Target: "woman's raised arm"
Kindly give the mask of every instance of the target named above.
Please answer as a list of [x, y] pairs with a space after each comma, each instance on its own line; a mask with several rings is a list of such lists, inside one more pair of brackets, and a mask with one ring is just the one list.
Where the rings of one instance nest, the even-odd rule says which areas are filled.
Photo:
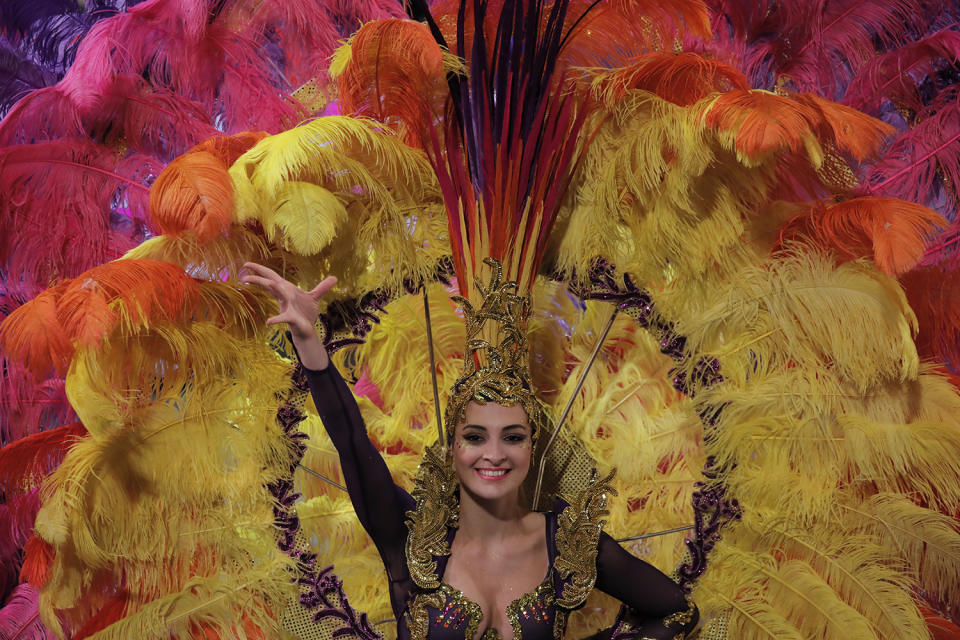
[[276, 298], [280, 312], [267, 320], [268, 324], [287, 323], [299, 358], [304, 368], [313, 399], [325, 428], [338, 453], [345, 482], [354, 508], [362, 525], [374, 541], [383, 559], [391, 580], [403, 579], [406, 573], [404, 551], [407, 529], [405, 524], [406, 512], [415, 506], [413, 499], [401, 488], [395, 485], [386, 464], [369, 438], [357, 404], [348, 386], [330, 362], [327, 352], [314, 328], [320, 299], [336, 284], [336, 278], [328, 277], [309, 292], [301, 289], [267, 267], [247, 262], [241, 281], [263, 287]]

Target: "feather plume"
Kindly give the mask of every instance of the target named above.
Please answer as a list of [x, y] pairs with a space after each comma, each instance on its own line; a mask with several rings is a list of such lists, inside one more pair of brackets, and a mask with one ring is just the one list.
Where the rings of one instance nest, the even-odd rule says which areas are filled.
[[821, 143], [830, 144], [850, 155], [859, 162], [869, 159], [877, 154], [883, 141], [894, 133], [894, 127], [857, 110], [820, 97], [812, 93], [794, 96], [798, 102], [809, 107], [817, 114], [818, 132]]
[[63, 374], [76, 344], [91, 345], [98, 343], [118, 322], [130, 326], [144, 325], [167, 316], [168, 309], [181, 309], [195, 300], [198, 293], [197, 284], [177, 266], [160, 262], [123, 260], [105, 264], [89, 270], [76, 279], [64, 281], [15, 311], [0, 326], [0, 343], [6, 352], [22, 361], [39, 379], [51, 367]]
[[[399, 291], [405, 279], [415, 282], [431, 279], [437, 263], [445, 253], [446, 241], [432, 220], [439, 217], [439, 197], [434, 176], [423, 154], [366, 120], [334, 116], [318, 119], [284, 133], [266, 138], [238, 159], [229, 172], [233, 179], [236, 223], [257, 220], [266, 229], [274, 232], [272, 239], [282, 246], [300, 251], [323, 251], [318, 254], [305, 254], [314, 265], [321, 256], [326, 273], [334, 273], [363, 293], [376, 288]], [[356, 237], [356, 243], [330, 243], [334, 231]], [[303, 228], [314, 229], [313, 239], [298, 237]], [[342, 225], [344, 208], [348, 214], [346, 229]], [[325, 209], [312, 209], [319, 202]]]
[[37, 486], [40, 479], [46, 475], [61, 462], [69, 447], [80, 437], [86, 434], [86, 430], [81, 423], [72, 423], [23, 438], [0, 449], [0, 492], [9, 497]]
[[206, 244], [230, 225], [233, 203], [233, 194], [228, 168], [244, 153], [266, 134], [243, 133], [233, 137], [221, 136], [212, 138], [195, 147], [169, 164], [153, 183], [150, 193], [150, 206], [152, 217], [162, 233], [176, 236], [187, 230], [193, 230], [201, 244]]
[[53, 547], [34, 534], [29, 537], [23, 548], [24, 559], [20, 572], [21, 581], [26, 582], [38, 589], [42, 588], [49, 576], [50, 568], [53, 563]]
[[948, 100], [939, 100], [926, 111], [918, 116], [918, 124], [895, 137], [881, 159], [869, 169], [866, 182], [870, 190], [876, 194], [896, 197], [915, 202], [925, 203], [935, 191], [941, 180], [952, 185], [960, 184], [960, 101], [956, 96]]
[[[118, 198], [126, 202], [128, 215], [134, 224], [124, 233], [118, 231], [118, 240], [125, 235], [135, 238], [142, 234], [147, 221], [147, 188], [144, 184], [145, 174], [158, 169], [151, 158], [134, 154], [118, 162], [116, 152], [83, 139], [65, 140], [4, 147], [0, 151], [0, 189], [15, 196], [6, 198], [0, 204], [0, 262], [9, 272], [27, 274], [23, 282], [16, 285], [25, 288], [25, 297], [31, 297], [43, 286], [62, 277], [74, 275], [113, 257], [115, 238], [110, 234], [112, 205]], [[64, 215], [48, 218], [39, 213], [46, 210], [63, 211]], [[58, 184], [56, 191], [44, 186]]]
[[426, 25], [405, 20], [385, 20], [368, 23], [360, 28], [338, 52], [330, 72], [337, 82], [338, 94], [343, 112], [371, 118], [386, 124], [402, 126], [400, 131], [406, 141], [413, 146], [423, 147], [427, 143], [428, 129], [441, 113], [447, 93], [445, 54], [434, 39]]
[[956, 615], [960, 591], [960, 580], [955, 569], [960, 561], [960, 533], [954, 519], [936, 511], [919, 506], [904, 496], [891, 493], [879, 493], [863, 505], [842, 507], [845, 513], [852, 523], [861, 530], [870, 532], [877, 536], [910, 567], [912, 575], [917, 579], [923, 592], [937, 604], [951, 608]]
[[944, 29], [872, 58], [863, 65], [852, 79], [843, 99], [844, 104], [871, 113], [878, 113], [884, 105], [884, 101], [889, 101], [895, 105], [904, 105], [916, 111], [922, 110], [923, 103], [920, 93], [920, 84], [946, 66], [956, 63], [960, 57], [960, 32], [949, 29]]
[[833, 204], [818, 204], [807, 214], [793, 220], [780, 232], [780, 243], [789, 242], [792, 238], [805, 235], [820, 247], [836, 249], [842, 256], [852, 258], [871, 257], [880, 269], [888, 275], [900, 275], [914, 268], [923, 257], [924, 249], [937, 228], [947, 223], [938, 213], [920, 205], [892, 198], [861, 197]]
[[[128, 638], [194, 640], [198, 628], [215, 632], [218, 637], [232, 637], [240, 640], [261, 638], [263, 633], [275, 636], [281, 632], [271, 612], [292, 595], [293, 586], [289, 580], [288, 568], [284, 562], [273, 561], [255, 568], [249, 568], [232, 576], [199, 577], [191, 579], [181, 591], [152, 601], [134, 613], [89, 636], [89, 640], [108, 640]], [[240, 611], [250, 624], [240, 624]]]
[[717, 128], [727, 146], [736, 150], [739, 159], [746, 163], [759, 162], [776, 152], [783, 150], [798, 152], [806, 147], [814, 164], [820, 164], [817, 160], [820, 155], [819, 146], [814, 137], [819, 120], [816, 113], [808, 106], [800, 102], [765, 91], [733, 90], [722, 94], [713, 100], [705, 113], [705, 122], [708, 126]]
[[52, 640], [55, 636], [48, 630], [43, 625], [39, 618], [38, 607], [38, 594], [36, 589], [30, 585], [24, 584], [17, 587], [0, 609], [0, 634], [6, 640]]
[[598, 72], [592, 80], [591, 88], [595, 96], [611, 108], [631, 90], [640, 90], [652, 92], [664, 99], [679, 105], [686, 106], [697, 102], [711, 93], [732, 90], [746, 90], [750, 88], [746, 77], [738, 70], [722, 62], [689, 52], [675, 54], [656, 52], [641, 56], [634, 61], [615, 70]]
[[75, 416], [65, 397], [62, 378], [55, 376], [37, 382], [22, 365], [8, 358], [3, 358], [0, 368], [0, 443], [7, 444], [49, 428], [74, 421]]
[[916, 339], [917, 349], [924, 358], [951, 363], [960, 363], [960, 311], [957, 307], [960, 302], [960, 278], [947, 264], [946, 265], [921, 266], [899, 277], [911, 307], [917, 315], [919, 329]]

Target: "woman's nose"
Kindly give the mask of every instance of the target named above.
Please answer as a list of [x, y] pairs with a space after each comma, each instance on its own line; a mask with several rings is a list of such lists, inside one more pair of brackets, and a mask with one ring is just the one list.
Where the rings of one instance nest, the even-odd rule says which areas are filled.
[[485, 449], [484, 454], [484, 458], [492, 464], [497, 465], [505, 461], [507, 457], [503, 448], [503, 446], [498, 440], [491, 440]]

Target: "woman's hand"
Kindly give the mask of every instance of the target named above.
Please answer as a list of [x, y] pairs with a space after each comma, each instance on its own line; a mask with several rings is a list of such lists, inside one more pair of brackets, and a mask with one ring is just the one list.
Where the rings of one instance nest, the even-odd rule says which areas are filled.
[[287, 323], [302, 363], [308, 369], [322, 370], [326, 368], [328, 363], [327, 353], [314, 328], [314, 324], [318, 316], [318, 302], [338, 281], [333, 275], [326, 278], [310, 291], [301, 289], [269, 268], [255, 263], [244, 263], [243, 268], [247, 271], [241, 277], [242, 282], [262, 286], [276, 299], [280, 313], [267, 319], [267, 325]]

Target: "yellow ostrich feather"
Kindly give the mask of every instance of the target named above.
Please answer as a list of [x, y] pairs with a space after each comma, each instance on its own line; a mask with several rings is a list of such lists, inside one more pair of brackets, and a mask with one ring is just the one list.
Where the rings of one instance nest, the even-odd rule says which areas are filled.
[[240, 639], [264, 637], [280, 637], [280, 630], [275, 618], [274, 610], [292, 595], [293, 586], [289, 581], [290, 562], [281, 556], [268, 562], [247, 567], [231, 575], [192, 578], [182, 590], [150, 602], [138, 610], [90, 637], [97, 640], [117, 640], [130, 638], [192, 640], [199, 629], [212, 632], [218, 637], [227, 637]]
[[[339, 115], [317, 119], [290, 130], [265, 138], [236, 161], [230, 170], [235, 194], [235, 222], [258, 221], [263, 226], [268, 240], [294, 254], [323, 260], [323, 269], [340, 277], [344, 287], [354, 287], [354, 294], [380, 288], [401, 290], [404, 279], [419, 281], [429, 278], [446, 249], [445, 232], [446, 223], [435, 178], [422, 152], [414, 150], [373, 122]], [[333, 243], [334, 238], [352, 237], [351, 243]], [[429, 222], [433, 216], [441, 218], [442, 224]]]

